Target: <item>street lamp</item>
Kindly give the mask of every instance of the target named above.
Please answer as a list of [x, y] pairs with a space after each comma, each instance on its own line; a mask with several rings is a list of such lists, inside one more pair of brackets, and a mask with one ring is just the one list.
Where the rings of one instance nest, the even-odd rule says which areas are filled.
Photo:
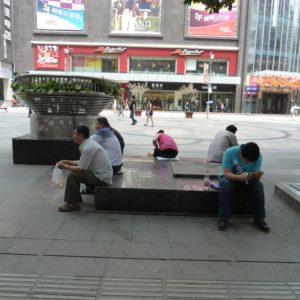
[[211, 76], [211, 65], [213, 58], [214, 60], [214, 55], [212, 51], [210, 54], [209, 62], [208, 79], [208, 94], [206, 109], [206, 118], [208, 119], [210, 107], [210, 94], [212, 94]]

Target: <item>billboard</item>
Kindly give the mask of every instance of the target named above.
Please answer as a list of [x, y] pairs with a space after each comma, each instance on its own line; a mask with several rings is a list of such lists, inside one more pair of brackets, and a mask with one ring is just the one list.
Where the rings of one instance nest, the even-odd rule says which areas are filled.
[[111, 33], [115, 34], [144, 35], [161, 35], [161, 15], [162, 11], [161, 8], [163, 0], [111, 0]]
[[37, 45], [37, 63], [36, 65], [38, 69], [56, 69], [59, 67], [58, 62], [58, 46], [52, 45]]
[[36, 0], [36, 30], [61, 31], [85, 31], [85, 0]]
[[194, 37], [224, 37], [237, 38], [237, 15], [238, 1], [235, 1], [232, 10], [230, 11], [227, 9], [220, 9], [219, 13], [215, 13], [209, 14], [209, 12], [205, 10], [205, 5], [197, 3], [193, 3], [188, 7], [188, 13], [187, 36]]

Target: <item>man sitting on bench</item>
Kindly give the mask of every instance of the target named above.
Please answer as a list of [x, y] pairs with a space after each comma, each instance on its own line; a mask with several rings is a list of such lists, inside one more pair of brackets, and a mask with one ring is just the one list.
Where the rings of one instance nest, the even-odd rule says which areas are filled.
[[76, 127], [73, 133], [73, 139], [74, 143], [78, 144], [81, 155], [79, 161], [75, 161], [63, 160], [57, 163], [57, 164], [60, 169], [66, 169], [71, 171], [67, 179], [64, 198], [64, 205], [59, 207], [59, 211], [64, 212], [68, 211], [81, 210], [80, 203], [82, 200], [80, 193], [80, 184], [83, 183], [90, 186], [103, 186], [112, 184], [112, 177], [113, 175], [111, 163], [104, 149], [97, 143], [89, 138], [89, 128], [85, 126], [81, 125]]
[[[246, 191], [251, 197], [253, 209], [253, 215], [254, 219], [253, 224], [260, 230], [264, 232], [269, 232], [270, 228], [265, 221], [265, 202], [263, 185], [260, 180], [263, 174], [261, 170], [262, 157], [260, 153], [260, 150], [257, 144], [253, 142], [250, 142], [242, 145], [231, 147], [225, 151], [222, 163], [223, 172], [220, 176], [219, 181], [220, 185], [219, 204], [219, 214], [218, 229], [222, 231], [226, 230], [228, 225], [228, 220], [230, 213], [231, 200], [232, 200], [234, 191]], [[239, 199], [239, 201], [243, 201], [243, 199]]]

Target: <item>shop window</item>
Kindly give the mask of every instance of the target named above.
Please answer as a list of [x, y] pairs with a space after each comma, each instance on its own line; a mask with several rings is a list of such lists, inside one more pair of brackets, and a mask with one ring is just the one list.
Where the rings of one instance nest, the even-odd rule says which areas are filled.
[[[208, 63], [209, 65], [209, 60], [201, 60], [191, 59], [187, 59], [186, 62], [186, 74], [203, 74], [204, 72], [204, 65]], [[211, 67], [210, 71], [211, 75], [227, 75], [227, 62], [225, 61], [212, 61], [211, 63]]]
[[131, 73], [162, 73], [175, 74], [175, 59], [152, 58], [151, 58], [140, 57], [138, 58], [129, 58], [129, 69]]
[[85, 56], [72, 56], [72, 70], [76, 72], [107, 72], [114, 73], [118, 72], [118, 58], [114, 57], [102, 57], [91, 55], [87, 55]]

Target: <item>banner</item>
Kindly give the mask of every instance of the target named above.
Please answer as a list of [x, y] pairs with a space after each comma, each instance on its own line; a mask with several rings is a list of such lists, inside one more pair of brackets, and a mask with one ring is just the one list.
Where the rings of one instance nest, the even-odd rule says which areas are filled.
[[188, 11], [189, 20], [188, 21], [187, 32], [187, 36], [195, 37], [199, 36], [212, 37], [228, 37], [237, 38], [237, 13], [238, 1], [235, 2], [231, 11], [227, 9], [220, 9], [219, 13], [215, 13], [209, 14], [209, 12], [205, 10], [205, 6], [203, 4], [193, 3], [189, 6]]
[[111, 0], [111, 33], [122, 34], [129, 34], [136, 35], [134, 34], [156, 35], [161, 34], [161, 10], [162, 0]]
[[40, 69], [56, 69], [59, 67], [58, 64], [58, 46], [48, 45], [37, 45], [37, 68]]
[[85, 31], [85, 0], [36, 0], [36, 13], [37, 19], [36, 24], [37, 30], [69, 31]]

